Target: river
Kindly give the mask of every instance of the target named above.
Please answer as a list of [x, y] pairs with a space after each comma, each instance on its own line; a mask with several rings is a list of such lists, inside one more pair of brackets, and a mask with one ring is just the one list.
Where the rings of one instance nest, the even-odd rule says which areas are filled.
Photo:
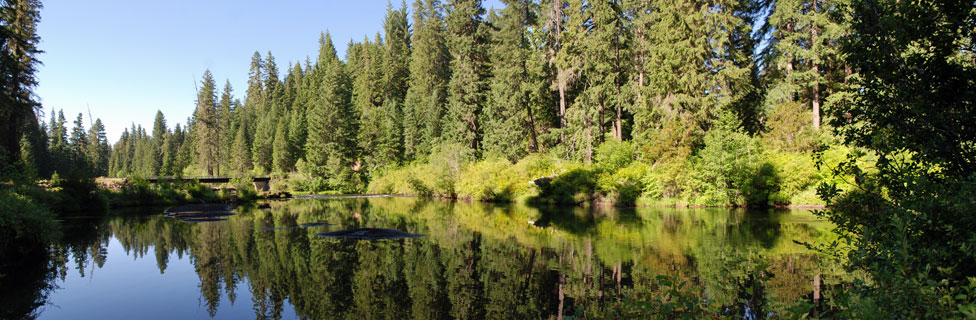
[[[660, 293], [661, 274], [684, 284], [683, 288], [722, 318], [774, 318], [801, 301], [826, 310], [831, 289], [851, 280], [832, 258], [812, 252], [799, 243], [831, 242], [831, 225], [805, 210], [684, 209], [662, 208], [533, 208], [525, 206], [442, 201], [405, 197], [300, 199], [240, 207], [225, 220], [191, 223], [164, 216], [162, 207], [114, 210], [105, 216], [64, 218], [62, 241], [54, 246], [46, 269], [18, 275], [25, 284], [3, 290], [4, 306], [44, 319], [114, 318], [155, 319], [335, 318], [344, 319], [542, 319], [601, 318]], [[385, 228], [423, 235], [414, 239], [354, 240], [320, 237], [318, 233], [354, 228]]]

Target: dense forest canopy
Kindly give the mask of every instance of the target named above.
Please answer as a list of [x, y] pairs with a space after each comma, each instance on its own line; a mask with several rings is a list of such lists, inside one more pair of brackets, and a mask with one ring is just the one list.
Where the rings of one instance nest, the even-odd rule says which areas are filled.
[[838, 39], [848, 28], [832, 15], [838, 4], [815, 1], [681, 1], [677, 2], [633, 1], [580, 2], [568, 1], [504, 1], [504, 8], [487, 12], [480, 1], [419, 1], [397, 8], [391, 5], [376, 35], [348, 43], [345, 58], [338, 57], [329, 32], [322, 33], [317, 59], [280, 66], [271, 52], [253, 54], [247, 86], [239, 99], [229, 84], [219, 88], [209, 70], [200, 81], [195, 113], [180, 127], [170, 127], [160, 113], [152, 129], [136, 126], [126, 130], [112, 148], [107, 167], [98, 175], [127, 176], [299, 173], [330, 177], [325, 189], [351, 189], [384, 168], [420, 161], [442, 145], [457, 145], [478, 159], [503, 158], [512, 161], [540, 152], [590, 164], [597, 148], [606, 141], [632, 141], [638, 151], [634, 157], [650, 164], [682, 159], [702, 148], [707, 131], [719, 126], [752, 135], [770, 136], [774, 147], [790, 151], [810, 151], [816, 146], [824, 109], [853, 73], [838, 53]]

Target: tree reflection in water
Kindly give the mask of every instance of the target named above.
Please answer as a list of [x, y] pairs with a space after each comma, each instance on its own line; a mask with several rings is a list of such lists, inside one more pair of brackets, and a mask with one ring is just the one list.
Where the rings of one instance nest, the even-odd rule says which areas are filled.
[[[161, 274], [165, 272], [170, 254], [188, 255], [198, 277], [201, 298], [211, 317], [215, 316], [223, 295], [232, 303], [251, 303], [257, 318], [280, 318], [289, 307], [301, 318], [354, 318], [359, 319], [542, 318], [589, 317], [613, 314], [623, 302], [655, 292], [657, 275], [677, 276], [718, 315], [764, 317], [781, 313], [799, 301], [815, 302], [820, 310], [830, 309], [825, 300], [835, 286], [852, 280], [835, 261], [813, 253], [794, 242], [821, 242], [829, 236], [829, 225], [804, 212], [645, 208], [631, 209], [583, 208], [549, 208], [541, 210], [523, 206], [437, 201], [408, 198], [371, 198], [367, 199], [313, 199], [272, 202], [269, 210], [243, 206], [225, 222], [187, 224], [158, 215], [118, 214], [103, 219], [74, 224], [53, 253], [52, 271], [33, 276], [41, 286], [17, 285], [33, 292], [33, 304], [11, 301], [20, 308], [2, 308], [28, 314], [40, 305], [56, 278], [63, 279], [69, 262], [80, 272], [103, 265], [108, 240], [115, 237], [132, 257], [154, 256]], [[355, 228], [386, 228], [425, 235], [421, 238], [367, 241], [321, 238], [314, 233]], [[250, 290], [252, 301], [237, 301], [237, 290]], [[331, 225], [302, 225], [326, 222]]]

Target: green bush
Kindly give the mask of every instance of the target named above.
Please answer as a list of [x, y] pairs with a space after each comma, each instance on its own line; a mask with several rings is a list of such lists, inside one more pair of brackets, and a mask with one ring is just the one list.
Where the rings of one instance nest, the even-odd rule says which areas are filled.
[[568, 170], [557, 175], [553, 178], [544, 178], [535, 180], [535, 184], [539, 189], [539, 194], [530, 200], [531, 203], [542, 204], [566, 204], [577, 205], [591, 202], [594, 198], [597, 185], [597, 175], [594, 170], [579, 166]]
[[719, 127], [708, 132], [705, 137], [705, 147], [692, 159], [694, 168], [689, 181], [688, 196], [696, 205], [715, 206], [740, 205], [768, 205], [769, 196], [778, 186], [778, 178], [773, 166], [765, 161], [763, 155], [764, 149], [759, 139], [737, 130]]
[[33, 252], [43, 252], [48, 244], [60, 237], [60, 229], [54, 215], [49, 209], [27, 196], [5, 190], [0, 192], [0, 263], [10, 262], [11, 257], [16, 257]]

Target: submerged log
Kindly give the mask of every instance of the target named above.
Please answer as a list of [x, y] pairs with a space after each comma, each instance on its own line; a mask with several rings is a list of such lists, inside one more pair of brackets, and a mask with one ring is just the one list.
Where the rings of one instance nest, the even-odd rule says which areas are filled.
[[362, 228], [358, 229], [352, 229], [314, 234], [318, 236], [324, 237], [344, 239], [367, 240], [396, 239], [405, 238], [414, 238], [422, 236], [421, 234], [413, 234], [397, 230], [372, 228]]

